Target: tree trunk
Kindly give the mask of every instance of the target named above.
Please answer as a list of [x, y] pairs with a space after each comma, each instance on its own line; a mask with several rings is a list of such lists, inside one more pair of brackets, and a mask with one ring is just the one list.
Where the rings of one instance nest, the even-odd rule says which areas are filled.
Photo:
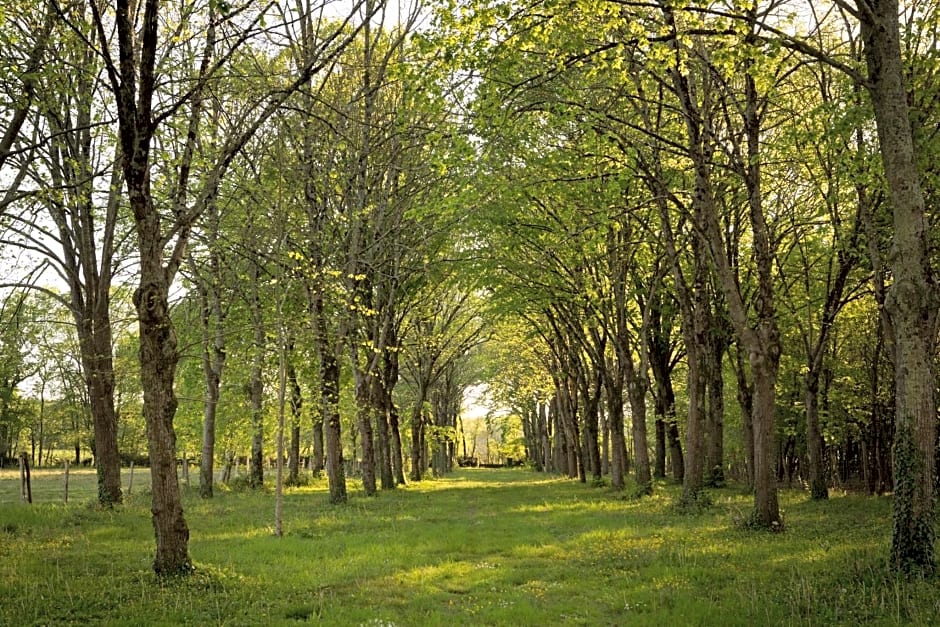
[[548, 403], [543, 400], [538, 405], [539, 435], [541, 442], [541, 452], [543, 456], [542, 467], [544, 471], [549, 472], [553, 471], [550, 439], [551, 425], [548, 415]]
[[391, 435], [391, 439], [390, 443], [391, 451], [392, 468], [396, 485], [406, 485], [404, 473], [403, 448], [402, 450], [400, 419], [397, 407], [391, 402], [389, 414], [389, 424]]
[[312, 432], [312, 450], [311, 469], [314, 474], [318, 473], [324, 470], [325, 466], [324, 424], [323, 413], [323, 405], [322, 402], [319, 412], [313, 417]]
[[[655, 401], [655, 409], [657, 417], [657, 429], [662, 428], [664, 444], [668, 442], [669, 460], [673, 479], [678, 482], [683, 480], [685, 472], [685, 464], [678, 427], [675, 405], [675, 395], [671, 378], [673, 370], [671, 338], [671, 323], [668, 312], [664, 311], [661, 294], [656, 292], [650, 304], [650, 313], [649, 332], [647, 337], [649, 362], [656, 388]], [[662, 476], [665, 476], [665, 450], [662, 452]], [[673, 273], [676, 278], [683, 278], [675, 269]], [[664, 230], [671, 228], [666, 224]], [[665, 239], [669, 240], [671, 236], [667, 235]]]
[[385, 381], [385, 373], [383, 370], [380, 377], [373, 378], [372, 387], [372, 403], [376, 413], [376, 440], [377, 462], [380, 476], [381, 490], [393, 490], [396, 485], [393, 472], [392, 461], [392, 449], [390, 429], [390, 407], [392, 403], [391, 395], [386, 392]]
[[425, 448], [424, 444], [425, 426], [424, 406], [427, 393], [424, 386], [420, 384], [418, 395], [412, 415], [412, 423], [411, 470], [410, 479], [413, 481], [421, 481], [423, 472], [427, 462], [424, 452]]
[[264, 322], [259, 289], [259, 269], [257, 263], [252, 261], [250, 271], [250, 299], [249, 306], [253, 331], [252, 356], [249, 380], [246, 389], [248, 395], [251, 423], [251, 453], [249, 463], [249, 486], [257, 489], [263, 487], [264, 461], [263, 449], [264, 439], [263, 377], [266, 342]]
[[808, 478], [810, 486], [811, 500], [828, 500], [828, 488], [824, 471], [823, 448], [823, 441], [819, 423], [819, 400], [818, 396], [819, 382], [819, 373], [812, 369], [805, 375], [804, 401], [807, 433]]
[[937, 422], [933, 365], [936, 350], [938, 287], [930, 271], [925, 204], [916, 161], [904, 67], [901, 56], [898, 1], [882, 0], [860, 6], [862, 34], [882, 159], [893, 212], [893, 243], [889, 260], [894, 280], [887, 294], [886, 307], [894, 333], [895, 349], [896, 427], [894, 457], [894, 519], [890, 562], [899, 571], [932, 574], [936, 568], [934, 551], [936, 502], [935, 465]]
[[746, 480], [747, 485], [753, 488], [755, 479], [754, 474], [754, 455], [753, 398], [753, 386], [747, 377], [747, 373], [743, 355], [743, 349], [738, 341], [735, 353], [735, 373], [737, 381], [736, 397], [742, 413], [742, 440], [744, 444], [745, 452]]
[[293, 361], [293, 341], [288, 346], [287, 378], [290, 391], [291, 429], [289, 449], [289, 462], [287, 485], [298, 485], [300, 474], [300, 438], [303, 397], [296, 370]]
[[585, 379], [582, 383], [582, 395], [584, 399], [585, 410], [583, 436], [583, 455], [585, 462], [585, 470], [590, 472], [593, 480], [600, 481], [602, 477], [599, 442], [599, 409], [601, 382], [600, 368], [595, 368], [593, 387], [589, 388], [586, 379], [588, 373], [584, 373]]
[[628, 362], [629, 366], [627, 377], [628, 393], [631, 410], [631, 419], [634, 448], [634, 456], [636, 467], [636, 481], [642, 492], [646, 494], [652, 494], [652, 480], [650, 469], [649, 452], [646, 424], [646, 394], [648, 383], [645, 374], [639, 372], [633, 367], [632, 362]]
[[[694, 180], [692, 203], [697, 231], [702, 237], [728, 306], [730, 318], [735, 330], [748, 352], [755, 388], [754, 408], [755, 482], [755, 523], [773, 529], [779, 524], [776, 489], [773, 479], [773, 435], [775, 423], [774, 388], [780, 355], [780, 337], [774, 304], [774, 242], [764, 213], [761, 186], [761, 113], [764, 109], [753, 73], [753, 57], [744, 57], [744, 98], [738, 109], [742, 113], [744, 149], [735, 144], [732, 165], [744, 181], [757, 278], [757, 294], [753, 297], [757, 322], [752, 321], [742, 295], [736, 268], [731, 264], [712, 186], [712, 155], [715, 149], [712, 108], [700, 106], [683, 61], [673, 9], [664, 4], [662, 8], [665, 19], [677, 37], [672, 43], [676, 58], [671, 70], [672, 84], [679, 99], [687, 132], [687, 151], [692, 164]], [[751, 5], [745, 10], [749, 31], [742, 42], [748, 49], [757, 50], [759, 44], [756, 33], [756, 5]], [[701, 78], [708, 81], [711, 76], [706, 69]]]
[[[709, 316], [708, 342], [705, 353], [706, 361], [705, 379], [707, 388], [706, 423], [706, 483], [714, 488], [724, 486], [724, 397], [723, 358], [730, 341], [730, 330], [726, 330], [722, 315], [716, 311]], [[716, 310], [721, 306], [720, 300], [715, 298], [714, 306]]]
[[[691, 288], [680, 302], [682, 311], [682, 333], [686, 348], [688, 408], [686, 424], [686, 449], [682, 501], [688, 504], [697, 502], [705, 484], [706, 436], [705, 430], [706, 426], [705, 403], [707, 389], [708, 343], [708, 315], [710, 300], [707, 287], [709, 274], [705, 253], [707, 244], [696, 234], [692, 242], [693, 256], [693, 279]], [[697, 193], [693, 200], [695, 218], [700, 219], [705, 207]]]
[[330, 502], [335, 505], [347, 502], [347, 496], [339, 406], [340, 370], [338, 362], [334, 354], [324, 350], [320, 356], [320, 377], [324, 419], [326, 466], [330, 492]]
[[686, 428], [686, 453], [682, 500], [687, 503], [692, 503], [697, 501], [704, 486], [704, 408], [705, 388], [701, 362], [698, 355], [692, 355], [700, 352], [691, 342], [687, 350], [688, 374], [687, 378], [688, 384], [689, 405]]
[[776, 484], [773, 472], [775, 433], [773, 417], [776, 411], [775, 402], [776, 365], [768, 362], [772, 358], [752, 355], [751, 365], [754, 376], [754, 481], [756, 522], [762, 526], [770, 528], [780, 523]]
[[99, 504], [109, 507], [122, 501], [122, 493], [120, 473], [120, 460], [117, 442], [117, 415], [114, 404], [114, 372], [111, 352], [112, 346], [110, 318], [106, 312], [102, 317], [99, 311], [91, 322], [92, 329], [86, 329], [87, 334], [86, 343], [81, 341], [83, 368], [85, 374], [94, 428], [95, 458]]
[[394, 402], [393, 391], [398, 382], [400, 373], [399, 356], [400, 349], [397, 330], [393, 324], [389, 329], [383, 361], [382, 374], [382, 395], [384, 402], [384, 413], [387, 418], [389, 432], [388, 436], [389, 460], [393, 483], [392, 488], [396, 485], [405, 485], [405, 479], [404, 475], [400, 423], [398, 409]]
[[208, 355], [204, 352], [203, 356], [206, 382], [202, 439], [202, 451], [200, 467], [200, 497], [205, 498], [212, 498], [213, 494], [214, 472], [215, 432], [216, 417], [219, 399], [220, 383], [216, 370], [210, 365]]
[[[374, 398], [371, 372], [360, 370], [359, 366], [354, 366], [355, 390], [355, 395], [357, 407], [357, 418], [360, 434], [362, 458], [361, 465], [363, 488], [367, 496], [375, 495], [377, 490], [376, 475], [376, 463], [373, 421], [373, 402]], [[357, 351], [353, 351], [353, 364], [358, 361]]]
[[560, 390], [556, 381], [556, 388], [550, 404], [549, 413], [549, 419], [552, 423], [555, 436], [552, 445], [553, 469], [559, 473], [567, 473], [567, 445], [565, 441], [566, 435], [561, 415], [560, 404]]
[[[110, 312], [112, 273], [116, 265], [114, 258], [116, 249], [114, 233], [117, 225], [120, 190], [120, 168], [113, 168], [108, 192], [101, 194], [95, 187], [94, 159], [98, 158], [91, 128], [97, 88], [94, 77], [99, 68], [91, 50], [97, 42], [90, 42], [89, 47], [76, 48], [69, 46], [62, 59], [77, 70], [69, 86], [73, 91], [65, 98], [60, 98], [62, 107], [42, 108], [41, 112], [50, 131], [48, 173], [52, 187], [62, 192], [47, 204], [47, 212], [57, 227], [61, 255], [54, 258], [69, 286], [69, 307], [75, 322], [81, 355], [80, 361], [92, 417], [99, 504], [108, 507], [121, 502], [120, 463], [117, 440], [118, 418], [114, 401], [113, 339]], [[37, 54], [49, 43], [49, 30], [37, 38]], [[26, 81], [31, 93], [38, 75]], [[37, 63], [41, 57], [32, 57], [29, 64]], [[99, 204], [103, 195], [106, 200], [104, 209]]]
[[615, 377], [608, 375], [605, 379], [607, 392], [608, 418], [610, 431], [611, 449], [611, 484], [614, 489], [623, 490], [625, 486], [626, 462], [626, 446], [624, 434], [625, 425], [622, 399], [623, 395], [622, 382], [618, 382]]
[[225, 316], [220, 292], [222, 280], [221, 254], [218, 245], [219, 223], [219, 211], [216, 202], [209, 202], [206, 212], [206, 233], [208, 252], [208, 276], [199, 274], [191, 257], [190, 259], [201, 304], [202, 365], [206, 388], [204, 401], [202, 445], [200, 469], [200, 496], [207, 499], [213, 496], [216, 421], [226, 354], [226, 339], [223, 327]]
[[[153, 566], [157, 575], [171, 575], [190, 572], [192, 567], [188, 552], [189, 531], [183, 515], [176, 466], [176, 440], [173, 422], [177, 405], [174, 389], [175, 370], [178, 362], [177, 343], [168, 304], [168, 287], [162, 265], [162, 255], [157, 249], [151, 255], [141, 255], [140, 285], [133, 296], [139, 322], [141, 381], [143, 391], [143, 412], [147, 428], [148, 446], [151, 469], [152, 517], [156, 540], [156, 553]], [[141, 247], [143, 251], [149, 250], [148, 243], [154, 248], [160, 239], [145, 232], [141, 237]], [[141, 201], [132, 192], [130, 202]]]
[[583, 482], [585, 478], [581, 454], [579, 431], [577, 423], [576, 409], [577, 405], [577, 394], [572, 392], [573, 385], [570, 375], [563, 383], [559, 400], [559, 415], [565, 431], [565, 452], [567, 477], [572, 478], [580, 478]]
[[[223, 316], [221, 302], [216, 286], [199, 282], [197, 286], [201, 300], [202, 346], [202, 363], [206, 387], [205, 391], [202, 442], [202, 450], [200, 468], [200, 497], [209, 499], [213, 496], [216, 417], [220, 398], [221, 380], [225, 358], [225, 336], [221, 327]], [[210, 267], [216, 270], [218, 266], [216, 255], [210, 253]], [[213, 276], [218, 277], [217, 273], [213, 271]], [[213, 319], [216, 325], [213, 329]]]
[[665, 478], [666, 474], [666, 433], [665, 422], [662, 417], [659, 396], [654, 399], [654, 409], [656, 417], [654, 425], [655, 431], [655, 440], [654, 461], [653, 476], [656, 478]]

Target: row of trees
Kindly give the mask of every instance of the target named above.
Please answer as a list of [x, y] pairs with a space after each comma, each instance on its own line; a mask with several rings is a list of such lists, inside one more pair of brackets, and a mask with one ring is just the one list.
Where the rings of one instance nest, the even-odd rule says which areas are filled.
[[[313, 404], [312, 464], [327, 471], [332, 502], [346, 501], [342, 404], [347, 389], [356, 420], [347, 422], [367, 495], [405, 482], [405, 451], [411, 454], [411, 479], [453, 466], [455, 427], [463, 389], [473, 382], [462, 365], [484, 337], [475, 288], [452, 270], [463, 215], [456, 204], [467, 144], [453, 128], [441, 67], [412, 35], [420, 12], [390, 16], [382, 3], [362, 2], [343, 8], [328, 4], [186, 3], [175, 7], [118, 1], [112, 9], [98, 3], [45, 4], [3, 17], [20, 35], [3, 60], [14, 98], [3, 105], [10, 119], [2, 229], [3, 247], [38, 265], [30, 276], [57, 274], [62, 286], [34, 285], [71, 312], [91, 415], [101, 504], [120, 502], [113, 324], [115, 287], [132, 282], [139, 378], [151, 473], [157, 573], [188, 572], [188, 530], [178, 495], [176, 419], [183, 389], [203, 389], [201, 493], [212, 496], [218, 408], [226, 396], [250, 415], [250, 481], [262, 485], [272, 398], [282, 428], [289, 428], [291, 475], [297, 476], [303, 404]], [[413, 392], [409, 451], [403, 448], [395, 385], [402, 378]], [[40, 70], [23, 73], [25, 52], [41, 56]], [[8, 284], [23, 287], [29, 277]]]
[[[599, 477], [609, 462], [612, 484], [623, 488], [627, 462], [623, 407], [629, 406], [632, 464], [641, 492], [669, 467], [683, 483], [683, 503], [698, 503], [705, 485], [721, 483], [730, 466], [725, 450], [725, 417], [740, 415], [735, 466], [755, 490], [754, 525], [779, 528], [778, 482], [798, 471], [814, 498], [826, 498], [831, 478], [857, 476], [875, 490], [894, 489], [895, 515], [891, 563], [903, 570], [932, 572], [936, 481], [936, 263], [929, 209], [936, 192], [936, 4], [836, 0], [832, 3], [764, 2], [539, 3], [521, 8], [510, 3], [486, 2], [443, 15], [440, 24], [481, 83], [473, 104], [484, 175], [481, 265], [496, 298], [531, 344], [528, 393], [516, 403], [527, 416], [528, 449], [538, 462], [574, 475]], [[648, 394], [654, 403], [655, 441], [646, 433]], [[724, 394], [732, 378], [739, 408], [730, 411]], [[519, 386], [517, 368], [507, 372], [503, 388]], [[677, 374], [681, 379], [682, 408], [676, 409]], [[555, 451], [549, 451], [544, 434], [553, 433]]]
[[[935, 193], [935, 5], [881, 1], [675, 3], [543, 2], [523, 8], [499, 1], [440, 6], [429, 26], [420, 7], [391, 16], [378, 0], [339, 5], [189, 2], [171, 6], [116, 0], [113, 10], [96, 2], [31, 6], [2, 17], [10, 45], [4, 49], [2, 241], [60, 275], [64, 291], [46, 290], [72, 314], [93, 421], [101, 503], [120, 501], [112, 298], [115, 286], [133, 283], [142, 402], [152, 474], [157, 573], [189, 571], [188, 536], [176, 479], [176, 419], [182, 380], [203, 391], [201, 492], [211, 497], [219, 403], [237, 396], [250, 416], [251, 482], [262, 484], [267, 405], [272, 398], [296, 474], [303, 406], [315, 403], [312, 459], [329, 477], [331, 502], [345, 502], [344, 414], [367, 494], [453, 466], [461, 392], [481, 375], [468, 358], [487, 336], [496, 334], [483, 371], [499, 398], [522, 416], [528, 455], [534, 466], [625, 486], [630, 467], [643, 494], [668, 470], [683, 483], [683, 503], [702, 503], [704, 488], [735, 472], [755, 488], [754, 525], [778, 529], [777, 483], [799, 472], [814, 498], [825, 498], [834, 468], [896, 493], [892, 564], [903, 570], [933, 571], [936, 421], [934, 363], [937, 307], [928, 208]], [[395, 389], [400, 378], [409, 384], [412, 412], [400, 417]], [[198, 353], [201, 373], [181, 358]]]

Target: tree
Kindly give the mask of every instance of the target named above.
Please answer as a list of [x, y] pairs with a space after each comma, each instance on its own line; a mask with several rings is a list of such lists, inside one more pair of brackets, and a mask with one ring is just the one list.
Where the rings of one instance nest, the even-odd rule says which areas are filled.
[[[411, 416], [411, 481], [421, 481], [431, 461], [428, 455], [428, 418], [425, 405], [431, 400], [432, 391], [451, 371], [451, 367], [482, 341], [485, 328], [478, 314], [478, 304], [474, 294], [453, 289], [436, 293], [440, 297], [436, 302], [426, 301], [423, 307], [417, 307], [411, 310], [405, 333], [410, 339], [409, 345], [404, 346], [404, 360], [403, 375], [414, 391], [413, 409]], [[452, 393], [445, 401], [450, 403], [454, 397]]]
[[40, 86], [47, 97], [29, 119], [30, 125], [49, 138], [29, 151], [34, 157], [26, 168], [34, 186], [29, 195], [16, 201], [17, 212], [10, 212], [12, 238], [5, 238], [7, 244], [41, 255], [41, 264], [49, 264], [68, 289], [67, 295], [48, 290], [72, 312], [81, 351], [81, 362], [94, 425], [96, 471], [98, 475], [98, 502], [106, 507], [121, 502], [120, 463], [117, 444], [117, 416], [114, 404], [113, 336], [110, 312], [113, 277], [123, 259], [122, 243], [124, 239], [120, 225], [120, 170], [113, 165], [111, 137], [98, 122], [103, 99], [98, 80], [102, 71], [100, 60], [84, 42], [94, 46], [97, 38], [87, 19], [86, 8], [81, 4], [62, 9], [61, 20], [72, 28], [60, 26], [42, 35], [46, 42], [55, 42], [55, 50], [45, 53], [50, 61], [29, 80], [33, 87]]
[[18, 189], [26, 175], [33, 152], [30, 143], [36, 139], [35, 134], [24, 145], [21, 137], [35, 103], [42, 69], [45, 63], [56, 21], [56, 5], [52, 2], [43, 2], [39, 6], [17, 7], [16, 11], [5, 12], [0, 19], [0, 30], [3, 34], [0, 48], [4, 51], [0, 57], [0, 78], [3, 82], [4, 99], [0, 103], [3, 119], [3, 132], [0, 138], [0, 170], [4, 169], [12, 157], [19, 154], [25, 155], [13, 179], [4, 181], [8, 186], [0, 199], [0, 216], [4, 213], [7, 206], [17, 199]]
[[894, 0], [859, 1], [850, 6], [846, 1], [837, 3], [851, 12], [859, 22], [868, 72], [866, 86], [871, 96], [894, 223], [893, 245], [889, 259], [893, 280], [887, 296], [886, 307], [893, 330], [895, 343], [896, 431], [894, 458], [895, 489], [894, 522], [890, 560], [894, 567], [904, 572], [919, 571], [929, 575], [935, 572], [936, 454], [937, 415], [933, 366], [936, 352], [940, 290], [931, 267], [925, 200], [918, 165], [908, 100], [908, 86], [901, 50], [898, 1]]
[[19, 384], [29, 377], [32, 369], [26, 353], [29, 321], [27, 293], [11, 293], [0, 304], [0, 320], [3, 331], [0, 335], [0, 465], [6, 460], [12, 460], [24, 423], [23, 409], [20, 403]]
[[[859, 30], [867, 73], [862, 73], [833, 54], [798, 37], [789, 36], [765, 21], [760, 28], [787, 46], [843, 72], [866, 89], [872, 103], [886, 185], [893, 218], [892, 246], [888, 261], [893, 280], [886, 294], [885, 309], [891, 330], [895, 371], [895, 432], [894, 471], [896, 484], [893, 530], [890, 563], [899, 571], [932, 574], [936, 571], [934, 518], [936, 510], [936, 408], [933, 366], [938, 330], [938, 288], [930, 260], [924, 184], [918, 164], [917, 145], [908, 97], [911, 87], [902, 53], [901, 10], [898, 0], [833, 0], [847, 23], [846, 31]], [[924, 19], [936, 19], [935, 7], [904, 7], [913, 24]]]
[[200, 471], [200, 497], [211, 498], [213, 494], [216, 432], [216, 424], [226, 356], [226, 335], [224, 327], [228, 309], [223, 304], [223, 295], [225, 272], [222, 247], [219, 242], [220, 228], [220, 216], [217, 202], [209, 202], [205, 216], [204, 239], [207, 258], [198, 266], [190, 257], [193, 280], [200, 299], [201, 313], [201, 358], [205, 382], [205, 392]]
[[[116, 0], [117, 59], [112, 58], [109, 47], [102, 46], [109, 82], [115, 98], [124, 182], [134, 219], [139, 257], [139, 281], [134, 296], [139, 326], [141, 375], [151, 463], [153, 518], [157, 546], [154, 569], [160, 575], [184, 574], [192, 569], [188, 551], [189, 531], [183, 516], [175, 467], [175, 435], [173, 420], [178, 403], [173, 388], [179, 355], [169, 307], [169, 291], [184, 258], [193, 224], [217, 190], [233, 159], [271, 115], [299, 88], [308, 83], [310, 77], [329, 65], [334, 55], [352, 38], [341, 26], [329, 31], [299, 72], [245, 114], [246, 121], [236, 134], [228, 138], [208, 167], [198, 194], [191, 193], [193, 158], [203, 114], [206, 85], [217, 69], [254, 31], [265, 14], [251, 16], [244, 27], [235, 19], [241, 12], [227, 5], [200, 15], [206, 34], [196, 74], [180, 84], [179, 91], [158, 99], [161, 69], [157, 60], [168, 58], [159, 51], [161, 18], [171, 18], [156, 0], [146, 0], [140, 9], [128, 0]], [[185, 137], [171, 192], [172, 210], [166, 215], [155, 201], [152, 185], [153, 144], [159, 126], [184, 108], [188, 108]], [[224, 40], [235, 48], [219, 54], [216, 48], [216, 28], [224, 26], [235, 29], [234, 37]], [[90, 3], [100, 41], [108, 41], [105, 19], [96, 3]], [[197, 14], [171, 16], [193, 24]]]

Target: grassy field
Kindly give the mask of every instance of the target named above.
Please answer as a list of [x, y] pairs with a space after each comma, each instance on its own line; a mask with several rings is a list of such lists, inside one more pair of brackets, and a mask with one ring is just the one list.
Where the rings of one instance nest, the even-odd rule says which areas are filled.
[[[32, 498], [34, 504], [62, 504], [65, 496], [65, 472], [63, 467], [53, 469], [31, 469]], [[69, 473], [68, 499], [70, 503], [81, 504], [95, 499], [97, 495], [97, 487], [94, 469], [72, 466]], [[0, 521], [3, 517], [6, 507], [21, 502], [21, 478], [18, 468], [0, 468]], [[148, 468], [134, 468], [132, 479], [128, 468], [122, 468], [122, 486], [125, 492], [130, 488], [132, 497], [134, 492], [142, 490], [147, 491], [150, 485], [150, 474]]]
[[[787, 531], [775, 534], [747, 531], [736, 523], [749, 511], [750, 497], [732, 488], [711, 492], [715, 506], [695, 515], [677, 513], [672, 506], [677, 488], [660, 482], [654, 497], [636, 501], [602, 488], [524, 471], [466, 469], [450, 477], [367, 498], [353, 490], [348, 506], [329, 507], [324, 482], [289, 491], [285, 499], [285, 537], [273, 537], [273, 494], [222, 492], [212, 501], [201, 501], [193, 488], [185, 491], [185, 505], [197, 574], [184, 580], [158, 581], [150, 571], [153, 543], [148, 494], [137, 486], [126, 504], [112, 511], [93, 508], [94, 476], [89, 470], [73, 471], [72, 482], [84, 484], [85, 501], [61, 505], [61, 493], [31, 506], [18, 503], [18, 473], [0, 472], [0, 625], [112, 624], [117, 625], [288, 625], [311, 621], [334, 625], [732, 625], [935, 624], [940, 617], [940, 587], [936, 582], [902, 581], [886, 573], [884, 562], [890, 531], [890, 499], [839, 494], [826, 503], [811, 503], [802, 492], [781, 494]], [[39, 472], [33, 485], [61, 486], [61, 471]]]

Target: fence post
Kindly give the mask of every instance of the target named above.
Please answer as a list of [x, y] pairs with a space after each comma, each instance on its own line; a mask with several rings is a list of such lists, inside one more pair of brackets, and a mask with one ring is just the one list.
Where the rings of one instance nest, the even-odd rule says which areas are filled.
[[30, 504], [32, 503], [31, 484], [30, 471], [27, 453], [23, 452], [20, 456], [21, 488], [21, 496], [23, 500]]
[[129, 482], [127, 491], [127, 495], [130, 496], [132, 492], [134, 473], [134, 463], [133, 459], [130, 463], [129, 472]]
[[64, 475], [64, 485], [63, 504], [68, 504], [69, 480], [70, 464], [69, 460], [65, 460]]

